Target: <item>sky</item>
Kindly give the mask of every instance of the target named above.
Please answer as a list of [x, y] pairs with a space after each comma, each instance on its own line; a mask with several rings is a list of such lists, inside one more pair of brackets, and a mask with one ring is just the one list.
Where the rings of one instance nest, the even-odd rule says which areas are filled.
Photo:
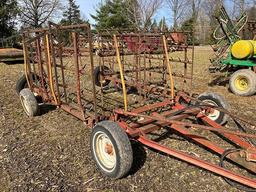
[[[80, 6], [80, 10], [82, 14], [82, 15], [85, 19], [89, 19], [89, 20], [91, 24], [95, 24], [95, 21], [91, 18], [90, 14], [94, 15], [97, 8], [102, 1], [104, 2], [104, 0], [76, 0], [76, 3]], [[160, 21], [164, 16], [166, 19], [166, 21], [169, 26], [171, 26], [173, 23], [170, 8], [169, 10], [167, 6], [162, 5], [162, 7], [156, 14], [154, 18], [155, 19], [158, 21]], [[226, 7], [230, 7], [231, 5], [231, 0], [225, 0], [225, 3]]]
[[[95, 24], [95, 22], [90, 16], [90, 14], [95, 14], [95, 10], [99, 4], [100, 4], [102, 0], [76, 0], [76, 2], [80, 7], [80, 11], [82, 12], [82, 16], [83, 16], [87, 19], [93, 24]], [[168, 10], [165, 8], [161, 8], [155, 16], [155, 19], [158, 21], [165, 16], [167, 23], [167, 24], [171, 25], [171, 20], [170, 11], [168, 14]]]
[[90, 22], [94, 24], [95, 22], [90, 16], [90, 14], [95, 14], [95, 10], [101, 1], [102, 0], [76, 0], [76, 3], [80, 6], [80, 10], [82, 14], [82, 16], [85, 16], [87, 20], [88, 18], [90, 21]]

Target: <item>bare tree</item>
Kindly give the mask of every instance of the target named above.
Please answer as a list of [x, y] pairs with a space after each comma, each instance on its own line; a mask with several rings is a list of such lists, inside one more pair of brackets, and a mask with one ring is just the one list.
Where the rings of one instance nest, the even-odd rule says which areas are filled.
[[231, 16], [233, 19], [240, 16], [244, 11], [245, 9], [245, 0], [229, 0], [230, 4], [232, 5], [232, 9]]
[[199, 11], [200, 11], [203, 0], [191, 0], [191, 5], [192, 13], [192, 17], [196, 23], [197, 20]]
[[151, 26], [150, 25], [153, 17], [159, 9], [161, 6], [163, 2], [163, 0], [127, 0], [127, 7], [130, 17], [130, 18], [135, 25], [138, 29], [146, 29]]
[[220, 8], [220, 7], [224, 5], [224, 0], [204, 0], [204, 2], [202, 4], [202, 8], [207, 16], [211, 19], [215, 19], [214, 20], [216, 19], [214, 17], [216, 13]]
[[29, 27], [27, 26], [36, 28], [40, 27], [57, 13], [60, 8], [60, 4], [61, 6], [60, 0], [19, 0], [19, 5], [21, 9], [21, 15], [20, 13], [21, 22], [22, 22], [24, 26]]
[[231, 16], [233, 19], [237, 18], [243, 13], [247, 10], [252, 7], [255, 7], [256, 5], [256, 0], [227, 0], [228, 2], [228, 3], [232, 5]]
[[189, 2], [189, 0], [166, 0], [167, 4], [170, 8], [172, 12], [173, 20], [173, 27], [176, 28], [178, 27], [178, 24], [180, 20], [187, 16], [186, 13], [188, 9], [188, 6], [187, 6]]

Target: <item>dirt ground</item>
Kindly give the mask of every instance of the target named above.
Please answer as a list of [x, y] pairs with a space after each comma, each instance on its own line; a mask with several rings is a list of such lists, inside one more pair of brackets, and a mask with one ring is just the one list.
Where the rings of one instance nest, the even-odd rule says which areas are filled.
[[[118, 180], [112, 180], [101, 175], [97, 170], [90, 154], [89, 142], [89, 138], [91, 130], [84, 126], [83, 123], [59, 109], [53, 110], [45, 109], [43, 115], [33, 118], [28, 118], [23, 111], [19, 100], [14, 89], [16, 81], [23, 72], [23, 64], [8, 64], [0, 63], [0, 191], [69, 191], [103, 191], [107, 192], [114, 191], [202, 191], [239, 191], [228, 185], [221, 177], [163, 154], [145, 148], [138, 144], [134, 144], [134, 165], [128, 177]], [[229, 92], [227, 88], [227, 82], [223, 80], [220, 74], [216, 75], [210, 75], [207, 70], [209, 64], [209, 56], [211, 52], [209, 47], [201, 47], [196, 49], [196, 59], [194, 75], [194, 92], [199, 93], [207, 91], [214, 91], [223, 95], [230, 102], [232, 112], [250, 119], [256, 120], [256, 96], [249, 97], [245, 98], [236, 96]], [[170, 135], [171, 142], [169, 143], [186, 152], [195, 149], [194, 156], [205, 152], [205, 151], [174, 135]], [[218, 162], [218, 158], [211, 160]], [[219, 80], [214, 83], [213, 80]]]

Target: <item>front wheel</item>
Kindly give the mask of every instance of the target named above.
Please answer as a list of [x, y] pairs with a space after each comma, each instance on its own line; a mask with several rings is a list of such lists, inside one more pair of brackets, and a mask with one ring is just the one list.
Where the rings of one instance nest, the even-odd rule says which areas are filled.
[[29, 117], [33, 117], [37, 115], [38, 115], [39, 110], [38, 103], [35, 96], [34, 95], [30, 90], [31, 89], [25, 88], [20, 91], [20, 100], [22, 105], [25, 112]]
[[110, 121], [102, 121], [96, 125], [93, 129], [91, 136], [91, 148], [93, 159], [94, 159], [99, 170], [105, 175], [112, 178], [117, 179], [124, 177], [129, 171], [132, 165], [133, 159], [133, 154], [131, 144], [129, 139], [127, 135], [123, 129], [119, 125], [114, 122]]
[[250, 96], [255, 94], [256, 92], [256, 74], [251, 70], [247, 69], [243, 69], [235, 72], [231, 77], [229, 83], [230, 90], [235, 94], [241, 96]]

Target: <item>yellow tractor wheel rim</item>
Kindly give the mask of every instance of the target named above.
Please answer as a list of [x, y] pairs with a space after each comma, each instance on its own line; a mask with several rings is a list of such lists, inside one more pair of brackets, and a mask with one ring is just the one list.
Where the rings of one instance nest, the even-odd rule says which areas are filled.
[[249, 87], [249, 80], [244, 76], [238, 76], [235, 80], [235, 86], [238, 90], [242, 91], [246, 91]]

